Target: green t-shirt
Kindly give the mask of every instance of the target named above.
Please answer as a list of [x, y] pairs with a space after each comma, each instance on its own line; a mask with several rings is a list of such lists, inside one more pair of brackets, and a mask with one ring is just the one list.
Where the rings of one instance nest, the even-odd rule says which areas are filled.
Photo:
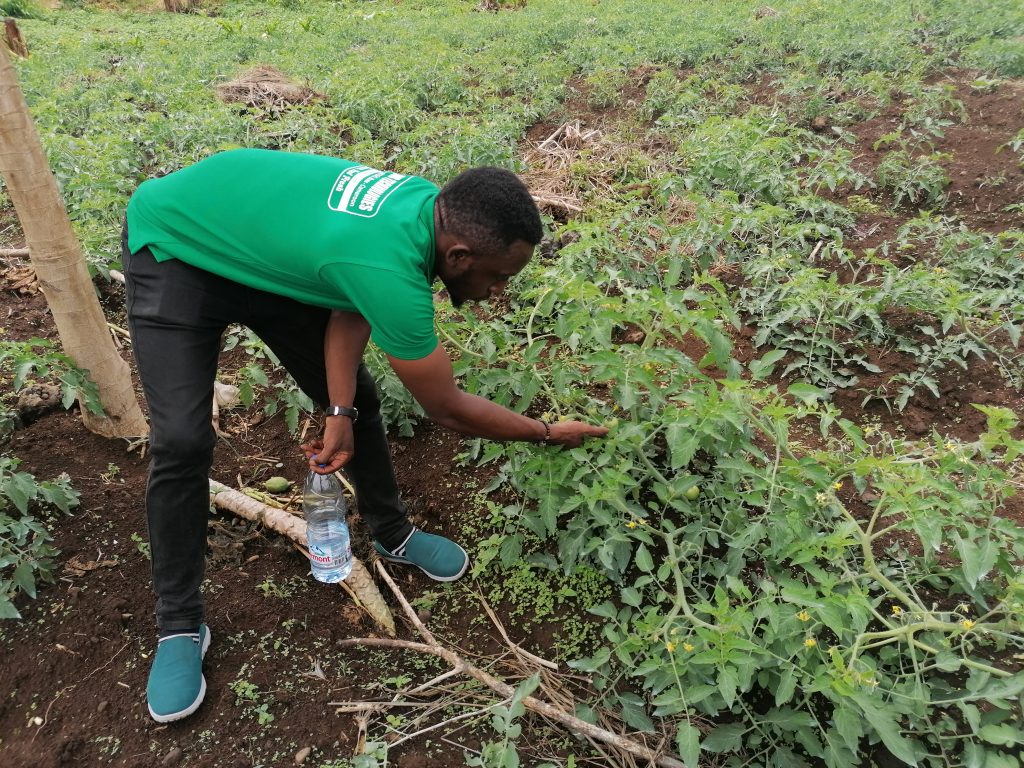
[[357, 312], [369, 322], [373, 341], [388, 354], [401, 359], [421, 359], [437, 347], [431, 285], [434, 279], [434, 205], [439, 188], [425, 179], [377, 170], [333, 157], [265, 150], [243, 149], [219, 153], [172, 174], [143, 183], [130, 200], [127, 211], [130, 252], [148, 246], [157, 260], [175, 259], [248, 286], [321, 307]]

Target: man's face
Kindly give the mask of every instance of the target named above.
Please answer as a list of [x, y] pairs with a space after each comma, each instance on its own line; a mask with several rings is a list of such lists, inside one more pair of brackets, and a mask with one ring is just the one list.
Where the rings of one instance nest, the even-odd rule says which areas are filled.
[[458, 307], [469, 301], [483, 301], [501, 294], [505, 289], [510, 278], [517, 274], [526, 266], [533, 254], [534, 246], [519, 240], [512, 244], [504, 254], [473, 257], [467, 260], [465, 268], [454, 274], [448, 275], [445, 284], [453, 305]]

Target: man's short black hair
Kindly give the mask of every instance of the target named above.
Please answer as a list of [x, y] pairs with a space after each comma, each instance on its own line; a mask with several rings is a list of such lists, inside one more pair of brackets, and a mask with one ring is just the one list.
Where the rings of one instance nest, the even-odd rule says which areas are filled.
[[539, 244], [543, 234], [539, 211], [527, 188], [516, 175], [505, 169], [494, 167], [481, 167], [465, 170], [443, 187], [438, 198], [443, 228], [467, 238], [474, 247], [484, 253], [492, 254], [503, 250], [519, 239], [533, 245]]

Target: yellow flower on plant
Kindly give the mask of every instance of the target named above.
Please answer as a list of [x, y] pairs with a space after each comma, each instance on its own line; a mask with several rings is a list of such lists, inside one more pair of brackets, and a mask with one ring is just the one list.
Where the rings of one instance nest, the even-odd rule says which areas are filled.
[[669, 653], [673, 653], [674, 652], [676, 648], [676, 644], [673, 642], [666, 642], [665, 645], [666, 649]]
[[797, 618], [802, 622], [808, 622], [811, 618], [810, 614], [806, 610], [802, 610], [797, 614]]
[[841, 489], [843, 485], [844, 484], [840, 481], [836, 481], [838, 482], [833, 483], [832, 488], [837, 491]]
[[867, 426], [864, 430], [864, 437], [869, 437], [878, 432], [880, 430], [874, 426]]
[[817, 642], [815, 638], [809, 637], [804, 640], [804, 646], [808, 648], [812, 648], [817, 646]]
[[692, 652], [695, 648], [695, 646], [689, 643], [684, 643], [683, 645], [683, 649], [687, 652]]
[[816, 501], [818, 504], [823, 506], [829, 503], [829, 495], [825, 493], [820, 492], [816, 494]]
[[639, 524], [635, 521], [630, 521], [626, 523], [626, 527], [630, 529], [635, 529], [638, 525]]
[[903, 610], [900, 606], [894, 605], [891, 608], [892, 615], [897, 617], [902, 616]]
[[966, 630], [970, 630], [975, 626], [975, 622], [969, 619], [965, 619], [960, 622], [962, 627]]

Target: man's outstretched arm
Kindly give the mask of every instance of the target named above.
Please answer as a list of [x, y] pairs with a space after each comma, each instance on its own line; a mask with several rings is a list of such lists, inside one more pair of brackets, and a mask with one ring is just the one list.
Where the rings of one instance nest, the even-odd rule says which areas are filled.
[[[432, 420], [448, 428], [465, 435], [503, 441], [519, 440], [535, 442], [543, 442], [548, 431], [542, 422], [516, 413], [484, 398], [466, 393], [459, 389], [454, 377], [451, 362], [445, 350], [439, 345], [431, 354], [418, 360], [403, 360], [389, 356], [389, 361], [396, 374]], [[550, 423], [548, 442], [569, 447], [579, 446], [585, 436], [599, 437], [608, 433], [606, 428], [576, 421]]]

